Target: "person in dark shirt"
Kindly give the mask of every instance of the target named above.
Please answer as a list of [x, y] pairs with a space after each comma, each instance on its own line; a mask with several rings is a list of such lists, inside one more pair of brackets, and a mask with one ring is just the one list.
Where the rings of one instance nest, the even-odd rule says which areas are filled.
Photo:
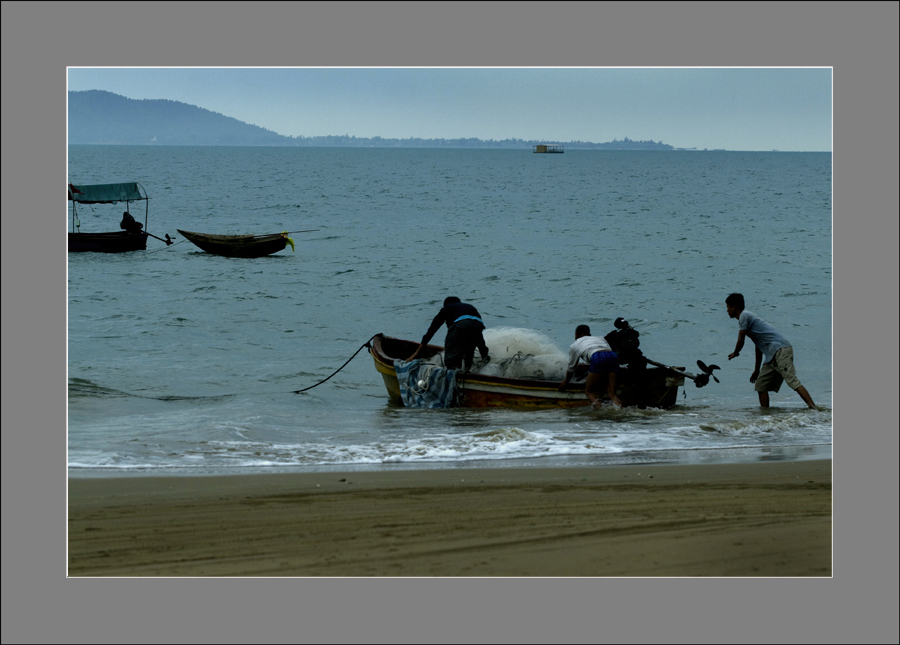
[[466, 371], [471, 371], [475, 349], [479, 350], [482, 360], [489, 360], [488, 349], [483, 338], [484, 324], [477, 309], [470, 304], [461, 302], [458, 297], [450, 296], [445, 299], [442, 308], [435, 317], [416, 350], [407, 360], [413, 361], [442, 325], [446, 324], [448, 329], [445, 342], [444, 366], [449, 369], [459, 369], [464, 363]]
[[125, 230], [130, 233], [139, 233], [143, 227], [143, 224], [137, 222], [129, 212], [125, 211], [121, 222], [120, 223], [120, 228]]

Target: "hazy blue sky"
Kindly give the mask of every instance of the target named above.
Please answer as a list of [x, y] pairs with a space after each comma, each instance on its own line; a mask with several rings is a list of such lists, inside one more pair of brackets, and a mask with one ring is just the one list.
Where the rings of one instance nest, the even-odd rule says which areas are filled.
[[720, 148], [739, 150], [832, 151], [832, 69], [823, 68], [69, 68], [68, 90], [102, 89], [134, 99], [170, 99], [194, 105], [290, 136], [351, 135], [359, 137], [520, 139], [603, 142], [624, 138], [660, 141], [678, 147]]

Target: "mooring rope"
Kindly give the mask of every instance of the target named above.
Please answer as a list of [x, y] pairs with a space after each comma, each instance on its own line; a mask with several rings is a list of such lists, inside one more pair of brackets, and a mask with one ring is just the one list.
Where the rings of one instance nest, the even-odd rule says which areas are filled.
[[[175, 401], [199, 399], [222, 398], [237, 396], [234, 394], [228, 394], [197, 396], [158, 396], [158, 397], [136, 394], [118, 390], [108, 390], [118, 396], [126, 396], [170, 402]], [[326, 382], [348, 365], [363, 348], [367, 347], [371, 347], [371, 341], [378, 335], [376, 334], [357, 349], [354, 353], [340, 368], [323, 380], [309, 387], [290, 392], [298, 394], [314, 388]], [[271, 396], [272, 392], [260, 392], [258, 393], [243, 393], [247, 396]]]
[[186, 240], [180, 240], [176, 242], [173, 241], [172, 244], [162, 247], [162, 248], [151, 251], [146, 252], [147, 255], [156, 253], [169, 249], [173, 246], [180, 244]]
[[314, 388], [326, 382], [348, 365], [363, 348], [372, 346], [369, 344], [378, 334], [374, 335], [362, 345], [356, 351], [340, 368], [323, 380], [311, 386], [293, 392], [298, 394]]

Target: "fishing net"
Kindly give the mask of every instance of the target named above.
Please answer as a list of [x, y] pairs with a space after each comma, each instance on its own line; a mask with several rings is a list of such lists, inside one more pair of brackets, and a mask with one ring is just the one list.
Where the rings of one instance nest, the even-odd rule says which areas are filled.
[[[476, 358], [473, 373], [507, 378], [561, 381], [565, 376], [567, 361], [567, 353], [559, 349], [550, 338], [533, 330], [517, 328], [502, 327], [486, 329], [483, 334], [491, 359], [489, 363], [483, 364]], [[443, 366], [443, 352], [430, 359], [432, 363]]]

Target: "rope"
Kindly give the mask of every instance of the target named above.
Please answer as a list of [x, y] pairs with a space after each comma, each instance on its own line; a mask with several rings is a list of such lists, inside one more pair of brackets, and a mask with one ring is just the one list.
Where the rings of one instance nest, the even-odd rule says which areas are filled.
[[[118, 395], [125, 396], [163, 401], [174, 401], [215, 398], [222, 398], [236, 396], [235, 394], [214, 395], [200, 396], [164, 396], [156, 397], [137, 394], [121, 391], [115, 391]], [[302, 393], [324, 383], [330, 379], [350, 363], [361, 350], [366, 347], [371, 347], [371, 340], [375, 338], [376, 334], [367, 341], [337, 370], [332, 374], [322, 381], [311, 386], [300, 390], [294, 391], [291, 393]], [[270, 396], [272, 392], [249, 393], [248, 396]]]
[[[378, 334], [374, 335], [362, 345], [356, 351], [341, 367], [325, 379], [311, 386], [292, 392], [298, 394], [314, 388], [326, 382], [348, 365], [357, 354], [365, 347], [371, 347], [371, 341]], [[225, 396], [235, 396], [233, 395], [214, 395], [211, 397], [152, 397], [123, 393], [129, 396], [134, 396], [140, 398], [148, 398], [160, 400], [175, 400], [201, 398], [219, 398]], [[258, 393], [257, 395], [264, 396], [268, 396], [270, 393]]]
[[146, 253], [147, 255], [157, 253], [168, 249], [172, 247], [185, 241], [185, 240], [182, 239], [177, 242], [173, 242], [171, 245], [167, 245], [159, 249], [153, 250], [155, 251], [150, 251]]
[[[655, 408], [659, 406], [659, 405], [666, 397], [672, 389], [671, 385], [670, 387], [666, 389], [666, 390], [653, 407]], [[686, 389], [683, 389], [684, 396], [686, 397]], [[676, 388], [676, 399], [677, 397], [677, 386]]]
[[[282, 232], [281, 235], [294, 234], [298, 233], [313, 232], [320, 230], [318, 229], [307, 229], [309, 230], [293, 231], [288, 232], [286, 231]], [[270, 234], [260, 234], [258, 235], [253, 235], [250, 237], [264, 237]]]
[[311, 386], [292, 392], [298, 394], [314, 388], [326, 382], [348, 365], [363, 348], [370, 347], [371, 340], [378, 335], [374, 335], [362, 345], [356, 351], [341, 367], [325, 379]]

